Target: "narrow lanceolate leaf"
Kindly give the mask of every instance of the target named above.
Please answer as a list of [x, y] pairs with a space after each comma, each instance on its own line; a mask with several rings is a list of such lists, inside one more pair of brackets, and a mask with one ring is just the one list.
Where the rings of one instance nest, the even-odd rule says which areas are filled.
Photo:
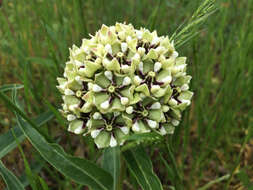
[[15, 90], [23, 88], [23, 85], [17, 84], [8, 84], [4, 85], [0, 87], [0, 91], [3, 92], [15, 89], [17, 89]]
[[104, 151], [103, 158], [102, 167], [112, 175], [114, 180], [113, 189], [114, 190], [118, 189], [117, 188], [117, 185], [119, 180], [120, 170], [120, 149], [117, 145], [117, 147], [111, 148], [106, 148]]
[[128, 166], [128, 167], [133, 175], [136, 179], [139, 184], [142, 188], [144, 190], [162, 190], [163, 188], [159, 179], [155, 174], [152, 167], [152, 163], [150, 159], [143, 148], [139, 147], [137, 148], [132, 150], [128, 150], [123, 153], [125, 159]]
[[0, 162], [0, 173], [7, 186], [8, 189], [11, 190], [25, 190], [21, 183], [14, 174], [13, 174], [6, 168], [2, 162], [1, 160]]
[[26, 136], [34, 147], [35, 147], [45, 160], [49, 162], [53, 166], [60, 172], [74, 181], [80, 184], [86, 185], [95, 190], [108, 190], [112, 187], [113, 183], [112, 178], [110, 174], [93, 163], [87, 160], [79, 158], [66, 154], [60, 146], [56, 144], [52, 144], [48, 143], [44, 137], [34, 128], [29, 124], [24, 122], [20, 116], [16, 114], [17, 120], [19, 126], [23, 131]]
[[[13, 138], [13, 134], [14, 133], [18, 142], [20, 143], [21, 142], [25, 139], [25, 136], [22, 131], [18, 126], [14, 126], [13, 128], [13, 132], [10, 130], [7, 132], [1, 135], [0, 136], [0, 159], [3, 157], [17, 146], [17, 144], [14, 137]], [[33, 120], [36, 125], [38, 126], [42, 126], [53, 118], [53, 113], [49, 111], [48, 111], [41, 114]], [[27, 124], [26, 122], [25, 125]]]

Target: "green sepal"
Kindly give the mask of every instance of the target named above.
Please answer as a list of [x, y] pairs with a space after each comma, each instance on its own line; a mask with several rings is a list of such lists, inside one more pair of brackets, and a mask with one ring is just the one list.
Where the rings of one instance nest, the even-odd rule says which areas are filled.
[[144, 56], [144, 60], [147, 59], [157, 59], [158, 58], [158, 54], [157, 53], [154, 49], [150, 49], [150, 50], [147, 55]]
[[133, 97], [134, 93], [135, 87], [136, 86], [132, 85], [128, 87], [126, 87], [122, 90], [120, 91], [121, 95], [128, 98], [130, 102], [131, 100], [132, 102], [134, 95]]
[[121, 104], [120, 100], [118, 99], [120, 98], [114, 98], [112, 102], [108, 111], [108, 112], [123, 111], [125, 110], [125, 106]]
[[163, 113], [161, 109], [157, 109], [155, 110], [150, 110], [149, 113], [148, 118], [155, 121], [159, 122], [164, 118]]
[[101, 131], [98, 135], [94, 140], [95, 144], [99, 147], [97, 148], [101, 148], [108, 147], [110, 142], [110, 133], [109, 133], [105, 131]]
[[68, 106], [76, 104], [79, 104], [80, 102], [80, 100], [74, 96], [70, 95], [65, 95], [64, 98], [64, 103], [68, 105]]
[[147, 84], [143, 84], [135, 88], [135, 91], [144, 93], [146, 96], [150, 96], [149, 88], [148, 88]]
[[144, 62], [143, 60], [143, 71], [144, 73], [148, 73], [150, 71], [154, 71], [154, 65], [153, 61], [149, 60], [145, 60]]
[[108, 88], [106, 87], [110, 86], [111, 82], [106, 76], [105, 78], [104, 72], [101, 72], [95, 75], [95, 82], [94, 80], [95, 84], [96, 84], [103, 88]]
[[120, 70], [120, 65], [117, 59], [115, 58], [113, 58], [110, 62], [108, 59], [104, 59], [103, 61], [103, 65], [106, 69], [111, 71], [115, 71], [119, 72]]

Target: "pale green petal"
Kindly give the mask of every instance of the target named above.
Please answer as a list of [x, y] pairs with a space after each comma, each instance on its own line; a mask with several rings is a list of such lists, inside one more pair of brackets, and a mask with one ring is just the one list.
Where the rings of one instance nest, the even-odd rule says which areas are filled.
[[94, 139], [94, 141], [98, 148], [101, 148], [108, 147], [110, 142], [110, 133], [109, 133], [105, 131], [101, 131], [98, 136]]
[[145, 60], [143, 63], [143, 69], [144, 73], [147, 73], [151, 71], [154, 71], [154, 63], [150, 60]]
[[164, 118], [163, 113], [161, 109], [156, 109], [158, 110], [150, 110], [149, 113], [148, 118], [155, 121], [160, 122], [163, 118], [163, 116]]
[[150, 96], [149, 88], [148, 88], [147, 84], [143, 84], [141, 85], [136, 88], [135, 87], [135, 91], [144, 93], [146, 96]]
[[102, 72], [95, 75], [95, 84], [96, 84], [103, 88], [108, 88], [106, 87], [110, 86], [111, 82], [106, 76], [105, 78], [104, 72]]
[[118, 98], [114, 98], [114, 99], [111, 104], [110, 110], [108, 112], [120, 111], [124, 111], [125, 110], [125, 106], [123, 106]]

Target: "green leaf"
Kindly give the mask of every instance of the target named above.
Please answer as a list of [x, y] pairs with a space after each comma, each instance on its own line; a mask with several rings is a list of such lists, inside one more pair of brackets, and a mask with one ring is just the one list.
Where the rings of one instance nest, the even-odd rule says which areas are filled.
[[[95, 164], [87, 160], [79, 158], [66, 154], [60, 146], [56, 144], [52, 144], [48, 143], [46, 139], [38, 132], [36, 128], [38, 128], [34, 122], [29, 119], [27, 115], [23, 112], [12, 102], [11, 103], [10, 99], [0, 91], [0, 96], [11, 110], [16, 114], [17, 120], [18, 125], [22, 130], [28, 139], [35, 148], [47, 162], [48, 162], [60, 172], [67, 177], [80, 184], [90, 186], [94, 190], [104, 190], [111, 189], [113, 182], [112, 178], [110, 174], [104, 170], [100, 168]], [[23, 119], [27, 120], [27, 124]]]
[[7, 85], [3, 85], [0, 87], [0, 91], [3, 92], [4, 92], [15, 89], [21, 89], [25, 86], [18, 84], [5, 84]]
[[11, 130], [15, 139], [17, 145], [19, 149], [24, 162], [25, 170], [26, 175], [29, 182], [33, 190], [37, 190], [36, 179], [37, 181], [37, 175], [33, 173], [30, 166], [28, 161], [27, 160], [22, 148], [19, 143], [12, 129]]
[[103, 157], [102, 168], [103, 168], [107, 171], [113, 176], [114, 182], [113, 186], [113, 190], [117, 190], [117, 185], [119, 180], [120, 172], [120, 149], [117, 145], [117, 147], [111, 148], [106, 148], [104, 151]]
[[49, 190], [49, 188], [47, 184], [43, 179], [44, 178], [39, 177], [40, 182], [43, 189], [44, 190]]
[[[17, 146], [15, 139], [10, 129], [9, 131], [1, 135], [0, 136], [0, 158], [2, 158], [3, 157]], [[33, 120], [36, 125], [38, 126], [42, 126], [53, 118], [53, 113], [49, 111], [48, 111], [41, 114]], [[25, 136], [20, 128], [17, 125], [13, 127], [13, 132], [15, 135], [19, 143], [23, 141], [25, 138]], [[27, 124], [26, 122], [25, 125]]]
[[14, 174], [13, 174], [6, 168], [2, 162], [1, 160], [0, 163], [0, 173], [2, 176], [9, 190], [25, 190], [21, 183]]
[[38, 151], [44, 159], [57, 169], [57, 170], [77, 183], [89, 186], [95, 190], [106, 190], [111, 188], [113, 182], [112, 178], [109, 173], [103, 170], [93, 163], [87, 160], [79, 158], [66, 154], [60, 146], [56, 144], [52, 144], [48, 143], [44, 137], [34, 128], [29, 124], [24, 122], [19, 115], [16, 114], [19, 127], [21, 128], [31, 143]]
[[155, 174], [152, 168], [152, 163], [150, 159], [143, 148], [139, 147], [137, 147], [137, 148], [123, 152], [124, 159], [125, 159], [128, 166], [128, 167], [133, 175], [136, 179], [139, 184], [142, 188], [144, 190], [162, 190], [163, 188], [159, 179]]
[[125, 140], [130, 141], [149, 141], [158, 140], [163, 138], [164, 137], [159, 134], [154, 132], [149, 132], [151, 133], [144, 133], [134, 134], [127, 136], [124, 137]]

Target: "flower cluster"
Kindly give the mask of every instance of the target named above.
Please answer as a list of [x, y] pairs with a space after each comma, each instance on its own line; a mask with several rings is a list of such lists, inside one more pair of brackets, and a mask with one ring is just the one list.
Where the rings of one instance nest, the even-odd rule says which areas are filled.
[[63, 99], [62, 112], [69, 122], [68, 130], [76, 134], [91, 135], [95, 142], [98, 148], [121, 145], [124, 143], [126, 135], [133, 133], [147, 133], [152, 131], [164, 135], [173, 133], [175, 126], [179, 125], [182, 111], [190, 104], [193, 93], [189, 90], [189, 83], [192, 77], [186, 74], [186, 57], [179, 57], [177, 52], [167, 36], [158, 36], [156, 31], [152, 32], [144, 28], [137, 30], [131, 25], [116, 23], [116, 25], [108, 27], [104, 25], [91, 39], [83, 39], [82, 44], [80, 48], [74, 45], [70, 51], [70, 58], [66, 65], [63, 78], [58, 78], [59, 85], [57, 87], [62, 94]]

